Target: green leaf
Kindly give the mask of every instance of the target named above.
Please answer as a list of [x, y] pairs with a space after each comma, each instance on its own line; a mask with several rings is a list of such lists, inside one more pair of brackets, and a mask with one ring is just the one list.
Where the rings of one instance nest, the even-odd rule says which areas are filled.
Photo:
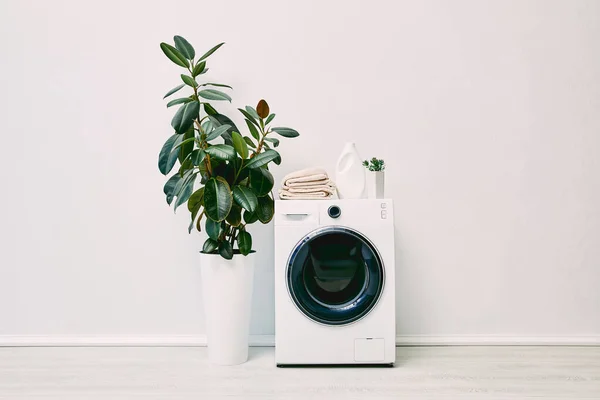
[[201, 61], [207, 58], [211, 55], [225, 43], [221, 43], [215, 46], [204, 54], [202, 57], [200, 57], [198, 61]]
[[215, 89], [205, 89], [198, 92], [199, 96], [209, 100], [225, 100], [231, 102], [231, 97], [225, 93]]
[[218, 242], [210, 238], [209, 238], [204, 242], [203, 246], [202, 253], [210, 254], [217, 250], [218, 246]]
[[282, 127], [276, 127], [270, 129], [282, 136], [290, 138], [298, 137], [299, 133], [295, 130], [290, 128]]
[[222, 221], [226, 218], [230, 211], [233, 203], [233, 199], [229, 185], [225, 181], [211, 178], [206, 182], [204, 194], [204, 206], [208, 218], [218, 222]]
[[244, 136], [244, 140], [247, 144], [250, 147], [254, 149], [256, 148], [256, 144], [249, 138], [250, 137]]
[[257, 127], [259, 127], [259, 125], [255, 118], [251, 115], [245, 110], [240, 108], [237, 109], [250, 121]]
[[267, 118], [265, 122], [265, 125], [267, 125], [275, 118], [276, 114], [272, 113], [274, 114], [270, 114]]
[[230, 127], [227, 132], [222, 135], [223, 138], [226, 144], [233, 145], [231, 137], [231, 133], [234, 131], [240, 132], [240, 131], [232, 120], [226, 116], [221, 114], [217, 114], [209, 116], [210, 120], [218, 126], [223, 125], [229, 125]]
[[196, 149], [192, 151], [191, 157], [191, 161], [193, 165], [198, 166], [202, 163], [205, 157], [205, 153], [204, 150], [200, 149]]
[[260, 117], [256, 110], [252, 107], [250, 106], [246, 106], [245, 108], [246, 112], [248, 112], [257, 122], [260, 118]]
[[252, 238], [250, 233], [244, 230], [243, 230], [239, 232], [237, 239], [238, 247], [240, 251], [240, 253], [244, 255], [245, 256], [249, 254], [252, 248]]
[[218, 246], [219, 253], [222, 257], [229, 260], [233, 258], [233, 249], [231, 245], [228, 241], [223, 241], [219, 243], [219, 248]]
[[258, 142], [260, 137], [259, 133], [254, 124], [253, 124], [247, 119], [245, 119], [246, 123], [251, 134]]
[[205, 228], [206, 232], [210, 238], [216, 241], [222, 233], [224, 228], [223, 226], [223, 222], [216, 222], [208, 218], [205, 223]]
[[242, 218], [241, 211], [241, 207], [234, 203], [232, 206], [231, 210], [227, 217], [226, 216], [226, 221], [232, 226], [236, 227], [240, 225], [241, 223]]
[[203, 103], [205, 112], [209, 115], [214, 115], [218, 114], [217, 110], [208, 103]]
[[183, 163], [186, 158], [190, 155], [194, 148], [195, 138], [195, 132], [192, 125], [184, 135], [183, 140], [178, 146], [180, 147], [178, 158], [179, 158], [180, 163]]
[[205, 152], [210, 155], [210, 156], [220, 160], [231, 160], [235, 159], [236, 155], [236, 151], [232, 146], [224, 144], [216, 144], [218, 145], [213, 145], [205, 149]]
[[193, 187], [195, 182], [195, 178], [196, 174], [192, 174], [191, 176], [184, 185], [182, 189], [180, 194], [177, 197], [176, 204], [175, 202], [174, 210], [176, 210], [179, 206], [187, 201], [193, 192]]
[[279, 153], [274, 150], [266, 150], [266, 151], [257, 155], [252, 158], [246, 163], [245, 167], [250, 168], [258, 168], [280, 157]]
[[185, 86], [185, 84], [181, 84], [167, 92], [163, 98], [164, 99], [168, 97], [178, 91]]
[[177, 133], [182, 134], [186, 132], [193, 124], [194, 119], [198, 118], [200, 103], [196, 101], [192, 101], [181, 106], [176, 113], [172, 119], [171, 124]]
[[206, 141], [210, 141], [222, 135], [223, 133], [227, 132], [227, 130], [231, 128], [231, 126], [226, 124], [219, 126], [213, 130], [208, 134], [207, 133]]
[[180, 98], [172, 100], [167, 103], [167, 108], [171, 107], [172, 106], [180, 104], [184, 104], [192, 101], [192, 99], [188, 98]]
[[189, 67], [189, 61], [174, 47], [168, 44], [163, 42], [160, 46], [165, 55], [173, 62], [178, 65], [182, 67]]
[[269, 137], [266, 137], [265, 140], [269, 142], [273, 143], [274, 147], [278, 147], [280, 143], [280, 141], [278, 139]]
[[175, 46], [178, 51], [189, 60], [192, 60], [195, 56], [195, 51], [192, 45], [184, 38], [180, 36], [175, 36], [174, 39]]
[[193, 87], [197, 87], [198, 85], [198, 84], [195, 80], [195, 79], [187, 75], [183, 74], [180, 74], [181, 78], [186, 85]]
[[163, 191], [166, 196], [166, 200], [168, 205], [170, 205], [174, 197], [174, 188], [181, 178], [178, 174], [174, 174], [176, 175], [171, 176], [167, 182], [165, 184], [163, 188]]
[[177, 152], [173, 155], [171, 151], [175, 145], [176, 145], [183, 139], [182, 135], [174, 134], [164, 144], [159, 154], [158, 164], [159, 170], [164, 176], [169, 173], [175, 164], [177, 160]]
[[254, 223], [259, 220], [258, 219], [256, 212], [252, 213], [245, 211], [243, 216], [244, 220], [247, 223], [245, 224], [250, 224]]
[[203, 202], [204, 192], [205, 189], [206, 188], [202, 187], [197, 190], [189, 197], [187, 206], [188, 206], [188, 211], [193, 212], [197, 207], [202, 206]]
[[225, 84], [213, 83], [205, 83], [200, 85], [201, 86], [208, 86], [223, 87], [231, 89], [234, 89], [230, 86]]
[[261, 168], [257, 168], [250, 170], [249, 180], [250, 186], [256, 194], [256, 195], [260, 197], [269, 194], [273, 188], [274, 184], [274, 179], [271, 173], [267, 169]]
[[258, 204], [258, 199], [255, 193], [249, 188], [245, 186], [236, 185], [233, 190], [233, 197], [236, 202], [246, 210], [250, 212], [254, 212]]
[[[202, 62], [197, 63], [192, 72], [192, 76], [195, 77], [203, 73], [206, 64], [203, 60]], [[203, 86], [205, 85], [200, 85]]]
[[258, 205], [256, 211], [259, 220], [264, 224], [268, 223], [273, 218], [274, 212], [274, 202], [270, 196], [258, 197]]
[[242, 159], [246, 159], [248, 156], [248, 147], [246, 143], [238, 132], [233, 132], [232, 135], [233, 144], [235, 149]]

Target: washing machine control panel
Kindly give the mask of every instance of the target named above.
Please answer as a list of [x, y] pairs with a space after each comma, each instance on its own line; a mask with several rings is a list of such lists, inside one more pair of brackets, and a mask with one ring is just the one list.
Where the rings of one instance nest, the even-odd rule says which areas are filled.
[[387, 205], [386, 203], [382, 203], [380, 204], [381, 210], [380, 214], [381, 218], [382, 219], [387, 219]]

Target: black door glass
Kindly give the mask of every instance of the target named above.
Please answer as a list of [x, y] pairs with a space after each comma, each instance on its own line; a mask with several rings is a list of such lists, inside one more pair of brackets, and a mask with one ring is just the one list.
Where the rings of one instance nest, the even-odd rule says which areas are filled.
[[376, 303], [383, 286], [383, 267], [379, 256], [373, 246], [356, 231], [341, 227], [329, 227], [305, 238], [292, 253], [288, 267], [288, 286], [292, 297], [297, 306], [309, 317], [322, 323], [338, 325], [353, 322], [368, 313]]

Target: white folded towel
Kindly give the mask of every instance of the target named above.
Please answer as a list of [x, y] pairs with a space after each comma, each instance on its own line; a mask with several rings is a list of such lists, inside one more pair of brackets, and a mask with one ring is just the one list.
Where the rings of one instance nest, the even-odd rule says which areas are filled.
[[293, 172], [285, 176], [282, 181], [282, 185], [279, 194], [280, 199], [325, 199], [335, 195], [335, 184], [330, 180], [326, 171], [321, 168], [308, 168], [302, 170]]

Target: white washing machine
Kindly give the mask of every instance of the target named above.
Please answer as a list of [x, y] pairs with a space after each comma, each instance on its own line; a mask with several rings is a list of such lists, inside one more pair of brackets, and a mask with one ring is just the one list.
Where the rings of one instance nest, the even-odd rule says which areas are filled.
[[276, 326], [276, 362], [278, 366], [337, 364], [343, 365], [372, 364], [392, 366], [395, 360], [395, 277], [393, 205], [390, 199], [292, 200], [277, 201], [275, 209], [275, 292]]

